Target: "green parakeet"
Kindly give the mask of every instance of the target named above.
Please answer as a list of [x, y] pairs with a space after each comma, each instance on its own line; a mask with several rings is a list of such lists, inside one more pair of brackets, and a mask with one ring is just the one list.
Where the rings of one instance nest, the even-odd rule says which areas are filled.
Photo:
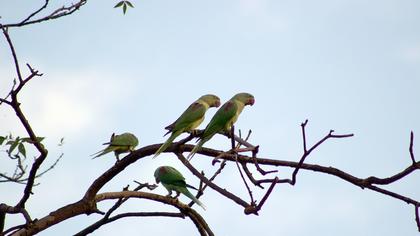
[[161, 152], [165, 151], [168, 147], [175, 139], [177, 137], [184, 132], [190, 132], [200, 125], [204, 119], [206, 111], [211, 107], [216, 107], [220, 106], [220, 100], [217, 96], [210, 94], [202, 96], [188, 107], [176, 121], [164, 128], [168, 130], [168, 131], [164, 136], [171, 132], [170, 137], [161, 146], [156, 152], [153, 158], [157, 157]]
[[173, 191], [177, 192], [176, 193], [175, 199], [176, 198], [182, 193], [204, 209], [205, 211], [205, 207], [204, 204], [199, 201], [187, 188], [187, 187], [195, 189], [193, 186], [186, 184], [185, 179], [179, 171], [174, 168], [170, 166], [161, 166], [155, 170], [154, 175], [155, 179], [157, 183], [161, 182], [164, 187], [168, 190], [168, 195], [166, 196], [171, 196]]
[[229, 132], [233, 124], [237, 121], [238, 117], [246, 105], [254, 105], [255, 100], [252, 94], [246, 93], [239, 93], [234, 96], [228, 101], [220, 108], [218, 110], [212, 118], [201, 136], [197, 145], [193, 149], [190, 153], [187, 158], [191, 159], [197, 151], [201, 148], [203, 144], [209, 140], [217, 133], [222, 131]]
[[95, 153], [91, 155], [96, 155], [91, 159], [94, 159], [98, 157], [106, 154], [113, 151], [118, 161], [119, 159], [119, 155], [122, 153], [134, 151], [134, 148], [139, 144], [138, 140], [136, 136], [130, 133], [125, 133], [118, 135], [116, 135], [113, 133], [110, 139], [110, 142], [104, 143], [102, 144], [104, 145], [108, 145], [106, 148], [96, 153]]

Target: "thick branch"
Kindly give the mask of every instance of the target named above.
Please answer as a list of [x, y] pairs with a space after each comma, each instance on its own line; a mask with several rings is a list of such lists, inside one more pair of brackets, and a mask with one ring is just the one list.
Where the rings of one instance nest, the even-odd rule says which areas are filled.
[[38, 220], [31, 223], [25, 228], [20, 230], [13, 234], [15, 236], [20, 236], [33, 235], [46, 229], [56, 224], [73, 217], [78, 215], [85, 214], [89, 214], [94, 212], [95, 205], [87, 203], [89, 202], [78, 201], [78, 202], [70, 204], [50, 213], [46, 216]]
[[[126, 168], [130, 164], [140, 159], [154, 154], [161, 144], [156, 144], [143, 147], [126, 156], [94, 181], [87, 191], [84, 197], [85, 201], [80, 201], [65, 207], [56, 211], [36, 222], [37, 230], [32, 229], [27, 232], [39, 232], [47, 228], [68, 218], [88, 212], [94, 212], [94, 205], [89, 204], [89, 199], [94, 201], [97, 192], [109, 181], [115, 176]], [[367, 188], [384, 194], [388, 194], [377, 189], [371, 188], [376, 181], [370, 182], [372, 177], [364, 179], [355, 177], [336, 168], [303, 163], [300, 168], [305, 170], [309, 170], [334, 176], [361, 187]], [[255, 160], [261, 165], [295, 168], [300, 164], [297, 162], [285, 161], [274, 159], [256, 158]], [[174, 142], [165, 152], [191, 151], [195, 145], [180, 145]], [[206, 148], [203, 148], [198, 152], [202, 155], [213, 158], [220, 155], [223, 151]], [[254, 158], [247, 156], [238, 154], [238, 162], [254, 164]], [[407, 174], [398, 176], [404, 176], [420, 168], [420, 162], [418, 162], [401, 172]], [[228, 161], [236, 161], [235, 156], [231, 154], [227, 154], [219, 158]], [[239, 204], [243, 206], [249, 206], [244, 200], [238, 200]], [[420, 205], [417, 201], [411, 199], [407, 201], [412, 204]], [[272, 180], [267, 180], [260, 183], [272, 183]], [[200, 174], [196, 169], [192, 174]], [[209, 181], [206, 179], [201, 179], [205, 183]], [[208, 185], [212, 187], [213, 182]], [[59, 217], [54, 217], [56, 213]], [[216, 187], [212, 189], [218, 189]]]
[[[87, 228], [83, 230], [78, 234], [84, 235], [92, 232], [99, 228], [103, 225], [112, 222], [110, 219], [115, 217], [110, 217], [112, 213], [116, 210], [128, 200], [130, 198], [119, 198], [114, 204], [105, 214], [101, 219], [87, 227]], [[144, 188], [151, 190], [155, 189], [158, 185], [151, 185], [147, 183], [143, 184], [136, 181], [135, 181], [138, 185], [137, 187], [132, 190], [133, 191], [138, 191]], [[124, 191], [128, 191], [129, 186], [127, 186], [123, 188]]]

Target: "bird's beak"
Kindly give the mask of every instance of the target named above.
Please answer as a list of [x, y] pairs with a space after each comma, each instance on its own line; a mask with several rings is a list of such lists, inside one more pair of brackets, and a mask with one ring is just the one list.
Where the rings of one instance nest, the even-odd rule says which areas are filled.
[[247, 104], [252, 106], [255, 102], [255, 99], [254, 98], [250, 98], [247, 103]]
[[219, 107], [220, 105], [221, 104], [219, 100], [217, 100], [214, 105], [215, 107]]

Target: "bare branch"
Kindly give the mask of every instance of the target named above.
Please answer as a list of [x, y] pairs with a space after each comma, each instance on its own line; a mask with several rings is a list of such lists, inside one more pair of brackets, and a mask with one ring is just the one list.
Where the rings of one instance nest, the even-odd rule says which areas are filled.
[[255, 179], [253, 176], [252, 172], [248, 169], [247, 164], [248, 163], [241, 163], [244, 170], [251, 182], [256, 186], [261, 187], [259, 188], [264, 189], [264, 187], [262, 186], [260, 181]]
[[333, 134], [334, 130], [330, 130], [330, 132], [323, 138], [315, 144], [308, 150], [307, 151], [306, 137], [305, 128], [307, 124], [308, 120], [305, 120], [305, 122], [301, 124], [302, 130], [303, 145], [304, 151], [298, 165], [292, 174], [292, 178], [290, 182], [291, 185], [294, 185], [296, 182], [296, 178], [299, 170], [302, 166], [305, 160], [313, 150], [314, 150], [320, 145], [328, 139], [331, 138], [343, 138], [352, 137], [353, 135], [354, 134], [336, 135]]
[[416, 163], [413, 150], [414, 135], [413, 131], [411, 131], [410, 136], [410, 142], [409, 151], [411, 159], [414, 165]]
[[308, 119], [306, 119], [305, 122], [304, 121], [301, 125], [302, 132], [303, 144], [303, 148], [305, 154], [307, 151], [306, 138], [305, 127], [307, 124], [308, 123]]
[[0, 28], [1, 28], [11, 51], [13, 58], [16, 72], [20, 83], [24, 82], [23, 81], [19, 66], [19, 64], [14, 46], [12, 42], [8, 33], [7, 28], [0, 24]]
[[252, 192], [245, 179], [241, 169], [237, 160], [237, 159], [236, 157], [236, 162], [235, 162], [241, 177], [246, 188], [250, 197], [251, 202], [251, 206], [254, 202], [255, 203]]
[[207, 185], [224, 196], [230, 199], [245, 208], [249, 206], [250, 205], [243, 200], [225, 189], [223, 189], [217, 185], [207, 179], [205, 176], [201, 175], [199, 171], [195, 169], [183, 155], [179, 153], [175, 153], [180, 161], [197, 177]]
[[0, 206], [0, 212], [10, 214], [22, 214], [25, 219], [26, 223], [28, 224], [33, 221], [32, 220], [30, 216], [26, 210], [26, 209], [18, 207], [9, 206], [3, 203], [1, 203]]
[[3, 25], [3, 27], [20, 27], [32, 24], [39, 23], [46, 21], [55, 19], [69, 15], [73, 13], [78, 10], [81, 7], [87, 3], [87, 0], [80, 0], [79, 2], [69, 5], [71, 6], [66, 7], [64, 6], [60, 8], [55, 10], [51, 13], [43, 17], [34, 20], [30, 20], [31, 18], [40, 12], [45, 8], [48, 3], [48, 1], [44, 4], [45, 6], [41, 7], [41, 8], [30, 15], [24, 20], [18, 23], [6, 24]]
[[[109, 218], [105, 221], [100, 223], [103, 225], [108, 224], [120, 219], [130, 217], [172, 217], [185, 219], [185, 215], [181, 213], [169, 212], [129, 212], [127, 213], [122, 213]], [[98, 221], [90, 226], [75, 234], [73, 235], [76, 236], [84, 236], [93, 232], [97, 229], [96, 225], [94, 225], [100, 222]]]
[[415, 206], [415, 218], [418, 230], [420, 233], [420, 224], [419, 209], [420, 205], [416, 205], [418, 206]]
[[[226, 160], [223, 160], [220, 164], [219, 168], [217, 169], [213, 175], [209, 180], [210, 182], [214, 181], [214, 180], [221, 172], [224, 168], [226, 164]], [[204, 191], [208, 186], [208, 185], [202, 183], [204, 183], [201, 179], [200, 181], [199, 188], [197, 194], [196, 193], [196, 198], [198, 199], [203, 195]], [[192, 200], [188, 205], [191, 207], [195, 204], [194, 200], [193, 202]], [[200, 173], [204, 176], [204, 172]]]
[[[119, 198], [111, 208], [105, 213], [103, 217], [94, 223], [82, 230], [78, 233], [75, 235], [85, 235], [90, 233], [96, 230], [102, 226], [109, 223], [114, 221], [120, 218], [127, 217], [127, 216], [114, 217], [110, 217], [113, 212], [119, 208], [122, 204], [126, 202], [129, 198]], [[139, 185], [131, 191], [138, 191], [144, 188], [151, 190], [155, 189], [158, 185], [151, 185], [147, 183], [140, 183], [136, 181], [135, 182]], [[123, 189], [124, 191], [128, 191], [128, 186]]]
[[26, 18], [19, 23], [21, 25], [25, 24], [28, 21], [33, 17], [39, 13], [44, 9], [46, 8], [49, 2], [49, 0], [45, 0], [45, 2], [43, 6], [36, 11], [31, 14]]
[[11, 106], [11, 102], [6, 99], [0, 98], [0, 105], [3, 103], [7, 104]]
[[261, 200], [259, 204], [255, 207], [245, 209], [245, 214], [254, 214], [258, 215], [258, 211], [261, 210], [261, 209], [265, 202], [268, 198], [269, 196], [272, 192], [277, 183], [278, 179], [279, 178], [275, 177], [266, 193]]
[[154, 194], [150, 193], [130, 191], [124, 191], [122, 192], [114, 192], [98, 194], [95, 198], [97, 202], [104, 200], [111, 199], [128, 198], [126, 197], [133, 198], [142, 198], [157, 201], [166, 204], [171, 205], [177, 208], [184, 214], [190, 218], [196, 226], [199, 231], [201, 235], [215, 235], [211, 230], [206, 222], [202, 216], [193, 209], [175, 199], [168, 197]]

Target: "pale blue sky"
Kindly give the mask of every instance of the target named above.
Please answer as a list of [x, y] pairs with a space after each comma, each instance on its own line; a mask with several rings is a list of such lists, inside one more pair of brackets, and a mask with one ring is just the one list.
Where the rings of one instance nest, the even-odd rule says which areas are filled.
[[[176, 119], [193, 100], [205, 93], [215, 93], [224, 101], [239, 91], [251, 92], [256, 98], [255, 105], [244, 110], [236, 125], [244, 131], [252, 129], [251, 143], [260, 144], [260, 157], [298, 161], [301, 153], [300, 123], [309, 118], [307, 130], [309, 143], [314, 143], [332, 128], [339, 133], [355, 133], [354, 138], [327, 141], [306, 162], [336, 167], [360, 177], [375, 176], [384, 177], [394, 174], [409, 165], [409, 133], [412, 129], [416, 135], [415, 152], [420, 159], [420, 113], [417, 105], [420, 100], [420, 3], [414, 0], [360, 1], [287, 1], [251, 0], [217, 1], [131, 1], [136, 5], [124, 17], [121, 11], [112, 8], [116, 1], [103, 1], [91, 1], [74, 15], [46, 23], [9, 30], [22, 64], [27, 62], [44, 73], [43, 78], [32, 81], [22, 93], [23, 108], [38, 134], [45, 137], [50, 150], [49, 164], [62, 150], [66, 155], [56, 168], [42, 179], [28, 205], [34, 217], [41, 217], [61, 206], [78, 200], [92, 181], [114, 163], [112, 155], [92, 161], [88, 155], [98, 150], [111, 133], [130, 131], [140, 138], [140, 146], [163, 142], [164, 127]], [[334, 177], [302, 171], [295, 186], [279, 185], [258, 216], [243, 216], [243, 210], [212, 191], [207, 191], [202, 199], [209, 210], [197, 209], [207, 220], [216, 235], [253, 235], [263, 232], [268, 235], [417, 235], [413, 207], [385, 196], [357, 188]], [[137, 218], [120, 221], [102, 228], [92, 235], [124, 235], [128, 234], [159, 235], [165, 233], [176, 235], [197, 235], [194, 225], [188, 220], [154, 218], [150, 219]], [[132, 165], [107, 185], [102, 191], [117, 191], [133, 180], [152, 182], [154, 169], [161, 165], [172, 165], [180, 169], [193, 185], [199, 183], [173, 155], [165, 154], [155, 160], [147, 159]], [[11, 23], [23, 18], [44, 1], [33, 1], [33, 7], [25, 1], [4, 1], [0, 3], [1, 23]], [[5, 96], [15, 74], [4, 39], [0, 43], [0, 93]], [[73, 234], [95, 220], [98, 216], [79, 216], [44, 232], [39, 235]], [[218, 183], [247, 199], [246, 191], [240, 182], [236, 167], [232, 165], [218, 179]], [[388, 188], [420, 200], [419, 174], [415, 174]], [[9, 109], [0, 105], [0, 132], [21, 134], [22, 130]], [[21, 193], [21, 186], [1, 184], [0, 191], [3, 201], [13, 205]], [[157, 204], [150, 205], [145, 201], [131, 200], [124, 209], [130, 211], [171, 209]], [[216, 137], [206, 145], [219, 149], [228, 148], [230, 142], [222, 137]], [[197, 156], [193, 162], [200, 168], [211, 172], [210, 160]], [[291, 170], [279, 168], [279, 177], [290, 176]], [[61, 137], [66, 137], [63, 150], [55, 147]], [[21, 221], [20, 216], [12, 216], [7, 224]], [[205, 125], [214, 113], [212, 108], [201, 128]], [[154, 192], [166, 194], [162, 186]], [[256, 195], [264, 194], [255, 188]], [[64, 3], [57, 1], [56, 7]]]

